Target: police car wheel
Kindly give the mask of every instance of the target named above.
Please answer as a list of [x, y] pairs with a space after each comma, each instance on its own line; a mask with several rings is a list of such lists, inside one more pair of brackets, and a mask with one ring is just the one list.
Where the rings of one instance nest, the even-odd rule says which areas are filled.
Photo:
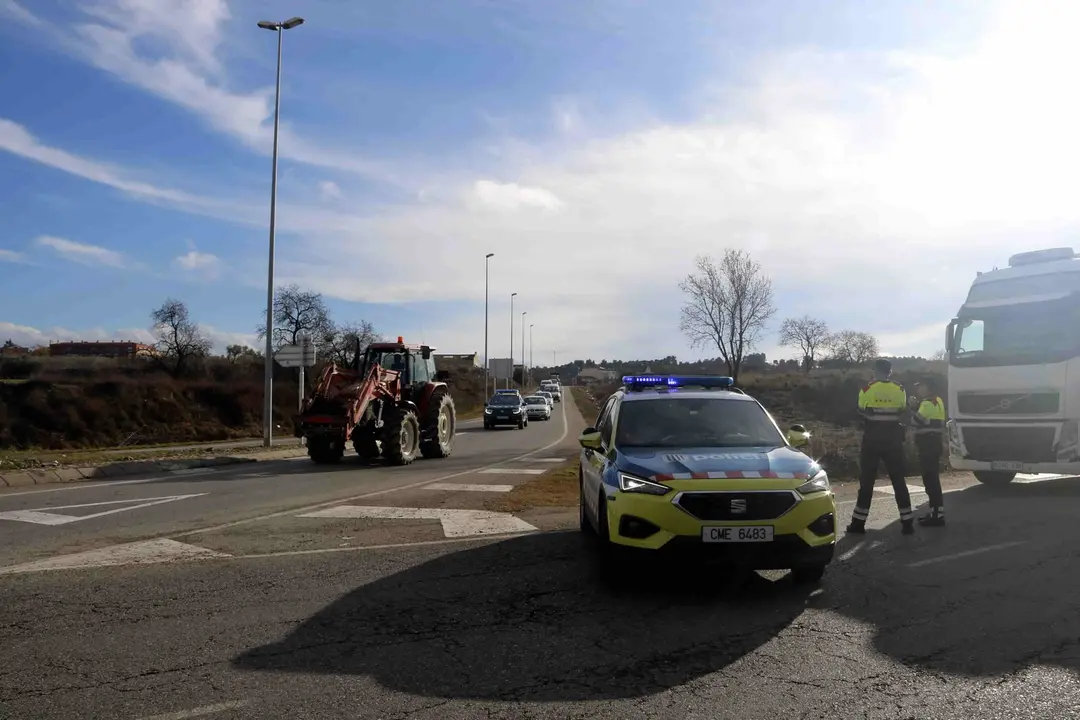
[[819, 582], [822, 578], [826, 569], [826, 565], [809, 565], [792, 568], [791, 573], [793, 581], [798, 584], [807, 584]]

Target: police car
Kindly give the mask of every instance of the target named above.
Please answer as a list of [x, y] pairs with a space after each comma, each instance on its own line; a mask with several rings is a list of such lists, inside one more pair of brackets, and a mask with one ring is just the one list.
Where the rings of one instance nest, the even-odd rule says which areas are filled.
[[583, 533], [599, 535], [603, 560], [615, 561], [627, 549], [679, 553], [757, 570], [790, 569], [796, 582], [818, 582], [833, 558], [836, 536], [836, 505], [827, 474], [812, 458], [793, 448], [767, 411], [726, 377], [648, 375], [623, 377], [624, 386], [607, 399], [595, 423], [581, 434], [579, 522]]

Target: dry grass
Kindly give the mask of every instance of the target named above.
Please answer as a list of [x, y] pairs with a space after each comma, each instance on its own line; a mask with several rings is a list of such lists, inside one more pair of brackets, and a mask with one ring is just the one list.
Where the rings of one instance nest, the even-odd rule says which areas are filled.
[[95, 467], [119, 463], [201, 459], [256, 455], [290, 449], [295, 449], [300, 454], [304, 449], [298, 444], [275, 444], [269, 449], [258, 446], [228, 446], [185, 448], [162, 446], [136, 452], [120, 449], [63, 452], [55, 451], [0, 451], [0, 473], [26, 469], [68, 467]]
[[579, 501], [578, 474], [578, 464], [576, 458], [568, 460], [566, 464], [551, 469], [536, 477], [518, 485], [509, 493], [497, 498], [485, 502], [485, 509], [498, 512], [516, 513], [539, 507], [575, 507]]

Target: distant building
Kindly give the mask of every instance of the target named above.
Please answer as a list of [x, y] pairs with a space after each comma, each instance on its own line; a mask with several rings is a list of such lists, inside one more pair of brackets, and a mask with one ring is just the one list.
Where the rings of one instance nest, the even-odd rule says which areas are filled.
[[153, 353], [153, 346], [148, 344], [129, 341], [105, 341], [103, 342], [61, 342], [51, 343], [49, 347], [49, 355], [55, 357], [97, 357], [123, 359], [130, 359], [140, 357], [150, 357]]
[[32, 352], [29, 348], [14, 344], [9, 338], [0, 348], [0, 356], [5, 357], [20, 357], [28, 355]]
[[612, 370], [601, 368], [587, 368], [580, 371], [577, 376], [580, 382], [586, 383], [599, 382], [610, 382], [618, 379], [618, 373]]
[[434, 356], [436, 367], [441, 370], [454, 371], [452, 370], [482, 369], [479, 353], [463, 354], [455, 354], [435, 353]]

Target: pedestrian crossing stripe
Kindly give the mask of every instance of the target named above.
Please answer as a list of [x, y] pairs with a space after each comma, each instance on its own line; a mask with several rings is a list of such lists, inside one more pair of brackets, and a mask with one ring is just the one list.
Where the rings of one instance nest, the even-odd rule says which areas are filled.
[[[924, 486], [916, 485], [910, 485], [910, 484], [906, 486], [910, 495], [927, 493]], [[888, 486], [876, 486], [874, 491], [895, 495], [894, 488], [890, 485]]]

